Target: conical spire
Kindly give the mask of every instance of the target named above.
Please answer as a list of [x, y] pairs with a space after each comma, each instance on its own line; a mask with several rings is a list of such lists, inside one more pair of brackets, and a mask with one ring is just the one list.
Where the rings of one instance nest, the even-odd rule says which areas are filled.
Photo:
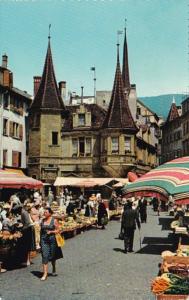
[[58, 88], [54, 71], [52, 56], [50, 42], [50, 34], [48, 38], [49, 39], [46, 57], [42, 76], [39, 88], [37, 93], [32, 104], [31, 109], [43, 109], [48, 110], [53, 112], [54, 111], [65, 110], [64, 105]]
[[131, 90], [130, 89], [130, 84], [129, 71], [128, 54], [127, 42], [126, 33], [126, 26], [125, 29], [125, 35], [124, 40], [123, 55], [123, 59], [122, 72], [122, 76], [124, 88], [127, 91]]
[[117, 63], [114, 82], [111, 98], [109, 106], [106, 117], [104, 121], [103, 126], [105, 128], [131, 129], [137, 132], [137, 129], [133, 120], [128, 104], [128, 102], [125, 95], [122, 78], [120, 66], [119, 55], [119, 44], [117, 44]]
[[166, 122], [170, 122], [175, 119], [179, 117], [179, 113], [176, 105], [174, 97], [173, 96], [173, 101], [171, 105], [171, 106]]

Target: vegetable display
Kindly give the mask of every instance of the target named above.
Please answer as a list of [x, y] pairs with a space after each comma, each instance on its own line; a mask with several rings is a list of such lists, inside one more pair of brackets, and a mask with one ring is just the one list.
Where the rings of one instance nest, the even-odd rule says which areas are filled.
[[153, 293], [157, 295], [164, 294], [168, 294], [179, 295], [177, 294], [184, 295], [189, 295], [189, 278], [183, 278], [174, 274], [170, 273], [164, 273], [163, 275], [156, 277], [153, 281], [151, 285], [151, 289]]

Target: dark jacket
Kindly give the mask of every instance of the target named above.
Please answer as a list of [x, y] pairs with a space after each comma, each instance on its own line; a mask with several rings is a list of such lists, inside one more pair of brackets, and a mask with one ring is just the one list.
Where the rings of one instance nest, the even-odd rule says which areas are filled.
[[122, 228], [126, 229], [129, 228], [136, 229], [136, 222], [139, 229], [140, 227], [140, 222], [139, 220], [137, 211], [132, 209], [133, 208], [129, 208], [127, 209], [123, 212], [122, 219]]

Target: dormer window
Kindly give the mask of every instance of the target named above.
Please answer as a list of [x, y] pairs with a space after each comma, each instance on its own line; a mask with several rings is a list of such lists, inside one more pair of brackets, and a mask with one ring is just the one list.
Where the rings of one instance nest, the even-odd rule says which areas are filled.
[[83, 114], [78, 114], [78, 126], [85, 126], [86, 122], [85, 118], [85, 114], [81, 113]]

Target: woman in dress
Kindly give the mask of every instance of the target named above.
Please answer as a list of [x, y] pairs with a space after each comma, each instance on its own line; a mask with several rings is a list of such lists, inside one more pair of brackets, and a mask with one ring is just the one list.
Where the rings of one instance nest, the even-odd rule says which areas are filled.
[[99, 201], [98, 210], [97, 218], [98, 222], [98, 226], [102, 228], [100, 229], [105, 229], [105, 225], [107, 224], [108, 219], [108, 215], [105, 204], [104, 203], [102, 200]]
[[41, 251], [42, 257], [43, 271], [43, 275], [41, 279], [43, 281], [47, 279], [48, 273], [48, 262], [51, 261], [52, 265], [52, 275], [56, 277], [56, 260], [60, 258], [64, 258], [60, 247], [57, 246], [56, 237], [55, 238], [56, 233], [59, 233], [59, 225], [57, 220], [52, 217], [52, 213], [53, 213], [50, 207], [47, 207], [44, 212], [44, 218], [41, 224]]

